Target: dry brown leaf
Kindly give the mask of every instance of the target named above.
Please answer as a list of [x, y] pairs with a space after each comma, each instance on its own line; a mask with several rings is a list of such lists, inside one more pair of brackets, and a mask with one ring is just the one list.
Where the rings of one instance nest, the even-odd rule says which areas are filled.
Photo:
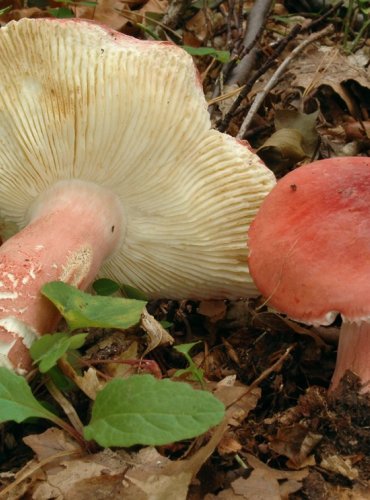
[[297, 110], [287, 109], [275, 110], [275, 126], [276, 130], [289, 129], [295, 129], [301, 132], [303, 138], [302, 142], [302, 146], [306, 156], [311, 157], [314, 155], [319, 139], [316, 129], [316, 124], [319, 113], [319, 110], [308, 114]]
[[148, 0], [147, 2], [143, 2], [143, 6], [139, 9], [130, 11], [128, 18], [133, 24], [139, 23], [144, 25], [149, 26], [153, 29], [157, 26], [156, 20], [161, 19], [163, 13], [167, 12], [168, 6], [168, 0]]
[[330, 483], [326, 483], [326, 495], [325, 500], [369, 500], [370, 496], [370, 487], [367, 483], [362, 485], [356, 484], [349, 488], [336, 485], [331, 485]]
[[187, 31], [191, 33], [195, 38], [201, 42], [201, 43], [205, 41], [208, 35], [208, 20], [212, 12], [208, 9], [201, 9], [190, 19], [186, 22], [185, 26]]
[[318, 141], [318, 134], [316, 130], [316, 122], [318, 115], [318, 111], [308, 114], [295, 110], [283, 109], [275, 111], [275, 124], [276, 132], [271, 135], [258, 150], [258, 153], [267, 165], [274, 168], [274, 171], [287, 169], [308, 158], [313, 157], [317, 147]]
[[81, 449], [76, 442], [63, 431], [56, 428], [50, 428], [41, 434], [35, 435], [30, 435], [23, 438], [23, 440], [34, 452], [40, 461], [64, 451], [76, 452], [81, 451]]
[[219, 400], [223, 402], [227, 409], [226, 416], [229, 425], [234, 426], [238, 426], [256, 406], [261, 394], [260, 388], [255, 388], [251, 390], [246, 386], [236, 381], [236, 376], [228, 376], [217, 384], [214, 394]]
[[[63, 430], [52, 428], [39, 435], [31, 435], [23, 438], [24, 442], [36, 453], [37, 459], [31, 460], [14, 475], [13, 481], [4, 488], [0, 493], [0, 498], [5, 498], [8, 500], [15, 498], [23, 498], [23, 494], [32, 490], [36, 485], [45, 483], [46, 474], [46, 470], [50, 473], [56, 473], [63, 469], [59, 464], [61, 460], [69, 460], [82, 453], [81, 449]], [[52, 496], [47, 496], [44, 498], [52, 498]]]
[[[149, 467], [137, 467], [132, 469], [126, 474], [126, 478], [143, 492], [147, 496], [139, 497], [145, 500], [186, 500], [190, 483], [202, 466], [214, 451], [221, 439], [228, 426], [225, 421], [212, 431], [212, 435], [207, 444], [202, 447], [189, 459], [172, 462], [168, 461], [165, 465], [161, 464], [160, 465], [154, 464]], [[130, 494], [130, 488], [128, 487], [123, 498], [127, 499], [126, 494]], [[133, 500], [137, 500], [133, 496]]]
[[303, 468], [309, 465], [315, 465], [315, 460], [313, 455], [308, 456], [316, 446], [322, 440], [322, 435], [310, 432], [307, 428], [298, 424], [287, 428], [283, 428], [279, 429], [276, 437], [270, 441], [270, 448], [276, 452], [289, 458], [287, 465], [291, 468], [298, 469]]
[[326, 457], [321, 460], [320, 466], [326, 470], [336, 473], [348, 478], [350, 480], [356, 480], [359, 476], [359, 472], [357, 468], [353, 467], [350, 459], [342, 457], [338, 455], [332, 455]]
[[94, 400], [96, 399], [96, 395], [104, 386], [106, 383], [99, 379], [96, 371], [94, 367], [90, 367], [83, 373], [82, 377], [76, 374], [75, 381], [80, 389], [91, 399]]
[[258, 155], [261, 157], [265, 164], [276, 171], [279, 170], [283, 171], [291, 167], [301, 161], [307, 158], [307, 156], [303, 148], [303, 134], [298, 130], [285, 128], [277, 131], [269, 137], [257, 151]]
[[278, 481], [274, 478], [270, 476], [268, 471], [261, 469], [254, 469], [248, 479], [240, 478], [231, 483], [231, 485], [233, 492], [242, 498], [250, 500], [259, 500], [268, 498], [270, 500], [281, 500]]
[[308, 469], [304, 470], [291, 471], [287, 471], [275, 469], [262, 462], [254, 456], [250, 454], [246, 454], [246, 458], [248, 462], [248, 465], [255, 469], [262, 469], [266, 471], [272, 477], [278, 480], [293, 480], [300, 481], [304, 479], [309, 473]]
[[344, 55], [335, 48], [328, 47], [321, 44], [310, 46], [301, 59], [292, 62], [291, 71], [295, 77], [293, 85], [304, 88], [308, 92], [323, 85], [331, 87], [343, 100], [346, 104], [351, 114], [355, 114], [353, 98], [344, 86], [345, 81], [353, 80], [365, 88], [370, 89], [369, 69], [365, 69], [352, 58]]
[[287, 480], [279, 484], [279, 488], [281, 499], [282, 500], [288, 500], [290, 499], [292, 494], [297, 492], [298, 491], [302, 488], [302, 482], [295, 480]]
[[96, 371], [93, 367], [90, 367], [82, 376], [78, 375], [70, 363], [65, 359], [61, 358], [58, 362], [58, 365], [65, 375], [73, 381], [88, 397], [94, 400], [97, 392], [103, 388], [106, 383], [98, 379]]
[[141, 321], [140, 326], [146, 333], [148, 337], [148, 342], [147, 347], [145, 351], [141, 357], [144, 357], [150, 352], [158, 346], [167, 344], [172, 345], [174, 341], [173, 337], [169, 334], [155, 318], [146, 311], [145, 307], [141, 316]]
[[31, 7], [29, 8], [15, 9], [10, 11], [7, 15], [7, 22], [12, 20], [16, 20], [17, 21], [23, 18], [30, 18], [51, 17], [51, 14], [46, 11], [41, 9], [37, 7]]
[[147, 2], [143, 2], [144, 5], [139, 10], [134, 12], [135, 14], [139, 13], [142, 16], [145, 18], [137, 21], [145, 24], [145, 19], [146, 15], [150, 13], [157, 14], [163, 14], [167, 12], [168, 6], [168, 0], [148, 0]]
[[205, 500], [217, 499], [218, 500], [267, 500], [281, 500], [279, 485], [278, 481], [274, 477], [269, 476], [268, 472], [262, 469], [255, 469], [247, 479], [240, 477], [231, 483], [231, 487], [221, 492], [217, 495], [206, 495]]
[[217, 300], [205, 300], [200, 302], [197, 312], [202, 315], [207, 317], [211, 321], [209, 322], [215, 323], [225, 317], [227, 310], [227, 306], [225, 301]]
[[[121, 449], [116, 452], [107, 449], [99, 453], [88, 455], [78, 459], [61, 459], [56, 464], [53, 460], [53, 467], [42, 467], [41, 470], [45, 475], [39, 478], [37, 482], [32, 485], [32, 500], [46, 500], [50, 498], [71, 499], [76, 498], [90, 500], [92, 493], [95, 500], [110, 498], [124, 498], [128, 500], [185, 500], [190, 483], [201, 467], [213, 452], [219, 443], [227, 427], [226, 421], [214, 430], [208, 443], [202, 447], [189, 459], [177, 461], [171, 461], [159, 454], [155, 448], [145, 448], [136, 453], [130, 454]], [[34, 439], [33, 446], [43, 455], [47, 455], [52, 445], [49, 441], [53, 438], [50, 432], [46, 437], [46, 444], [41, 445]], [[56, 437], [60, 447], [67, 446], [62, 437]]]
[[218, 453], [222, 456], [239, 453], [238, 452], [242, 449], [242, 446], [239, 441], [238, 441], [229, 433], [225, 433], [225, 434], [221, 440], [217, 448]]
[[97, 5], [94, 7], [79, 5], [72, 7], [76, 17], [92, 20], [105, 25], [115, 30], [120, 31], [128, 21], [121, 13], [130, 12], [129, 8], [124, 1], [116, 0], [97, 0]]

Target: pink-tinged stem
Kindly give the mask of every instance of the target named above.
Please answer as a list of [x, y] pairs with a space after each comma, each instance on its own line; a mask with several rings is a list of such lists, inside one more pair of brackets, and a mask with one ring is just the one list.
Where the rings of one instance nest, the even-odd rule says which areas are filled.
[[3, 244], [0, 249], [0, 365], [15, 369], [19, 373], [25, 373], [30, 369], [31, 365], [28, 349], [33, 341], [38, 335], [52, 331], [59, 318], [58, 311], [39, 293], [42, 285], [51, 281], [59, 280], [84, 289], [92, 282], [104, 260], [115, 251], [122, 237], [122, 212], [121, 205], [116, 195], [91, 183], [79, 181], [61, 181], [45, 193], [30, 209], [30, 223], [20, 232]]
[[365, 321], [357, 322], [359, 323], [344, 321], [342, 325], [340, 333], [337, 357], [336, 365], [332, 380], [330, 390], [335, 389], [345, 372], [349, 370], [359, 376], [364, 387], [362, 392], [370, 392], [370, 323]]

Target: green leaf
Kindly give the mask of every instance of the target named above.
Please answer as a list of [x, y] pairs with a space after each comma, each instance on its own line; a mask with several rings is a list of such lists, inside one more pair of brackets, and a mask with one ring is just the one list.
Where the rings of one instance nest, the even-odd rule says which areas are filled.
[[130, 299], [143, 300], [147, 302], [148, 298], [145, 293], [129, 285], [124, 284], [120, 286], [125, 296]]
[[175, 346], [174, 347], [175, 350], [181, 353], [186, 357], [188, 361], [192, 361], [189, 354], [192, 348], [196, 345], [202, 342], [200, 341], [190, 343], [182, 344]]
[[30, 349], [30, 353], [33, 360], [38, 363], [40, 372], [44, 373], [46, 372], [56, 365], [57, 361], [70, 349], [78, 349], [84, 344], [87, 334], [82, 333], [71, 336], [67, 333], [56, 333], [52, 334], [48, 334], [44, 335], [33, 343]]
[[48, 371], [48, 375], [56, 386], [60, 390], [64, 392], [69, 392], [76, 389], [77, 387], [75, 383], [69, 378], [62, 373], [58, 367], [59, 366], [55, 366]]
[[183, 354], [187, 361], [189, 365], [187, 368], [178, 370], [174, 373], [173, 377], [177, 378], [181, 376], [190, 376], [191, 379], [197, 381], [204, 387], [205, 384], [204, 379], [204, 371], [196, 365], [190, 355], [190, 352], [193, 347], [202, 341], [192, 342], [193, 343], [182, 344], [175, 346], [174, 349]]
[[59, 19], [64, 18], [74, 18], [75, 16], [73, 12], [73, 11], [66, 7], [61, 7], [57, 8], [51, 8], [47, 9], [50, 14], [54, 17]]
[[137, 23], [136, 25], [144, 32], [148, 34], [150, 36], [155, 40], [159, 41], [161, 40], [159, 36], [150, 28], [147, 26], [141, 23]]
[[12, 9], [12, 5], [10, 5], [2, 9], [0, 9], [0, 16], [1, 16], [8, 12]]
[[213, 57], [217, 60], [222, 63], [226, 63], [230, 61], [230, 52], [228, 51], [217, 50], [211, 47], [199, 47], [197, 48], [185, 45], [181, 47], [192, 56], [209, 56]]
[[0, 422], [12, 420], [19, 423], [29, 418], [35, 417], [48, 419], [54, 421], [56, 417], [39, 403], [33, 395], [24, 377], [18, 375], [4, 367], [0, 367]]
[[103, 447], [116, 446], [130, 447], [137, 444], [146, 445], [160, 445], [194, 437], [203, 433], [220, 422], [224, 415], [224, 405], [207, 391], [194, 390], [189, 384], [165, 379], [159, 380], [150, 375], [135, 375], [127, 379], [115, 379], [108, 383], [98, 394], [92, 410], [92, 417], [89, 425], [84, 428], [84, 435], [87, 440], [94, 440]]
[[45, 284], [42, 288], [42, 294], [48, 298], [58, 309], [67, 322], [70, 329], [73, 330], [80, 328], [95, 327], [125, 329], [138, 323], [139, 322], [141, 313], [146, 304], [145, 301], [126, 299], [115, 297], [93, 296], [83, 292], [74, 287], [62, 282], [53, 282]]
[[113, 295], [115, 293], [120, 290], [120, 285], [114, 281], [106, 278], [102, 278], [97, 280], [92, 284], [92, 286], [94, 290], [98, 295], [105, 296]]

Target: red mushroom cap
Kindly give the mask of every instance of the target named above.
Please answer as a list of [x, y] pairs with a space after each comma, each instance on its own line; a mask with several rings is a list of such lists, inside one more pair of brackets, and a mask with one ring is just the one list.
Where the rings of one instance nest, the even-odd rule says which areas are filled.
[[345, 320], [357, 321], [370, 318], [370, 158], [358, 157], [343, 157], [317, 161], [299, 168], [282, 178], [263, 203], [249, 231], [249, 244], [250, 250], [249, 263], [250, 271], [255, 283], [270, 305], [293, 318], [311, 324], [330, 324], [339, 312]]

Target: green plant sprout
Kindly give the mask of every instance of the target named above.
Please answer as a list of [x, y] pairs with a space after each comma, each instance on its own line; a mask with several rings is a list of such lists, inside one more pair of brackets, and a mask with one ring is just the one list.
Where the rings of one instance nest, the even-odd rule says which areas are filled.
[[[195, 390], [187, 383], [164, 379], [158, 379], [150, 375], [134, 375], [126, 379], [114, 379], [106, 383], [103, 389], [99, 391], [92, 405], [92, 413], [90, 421], [82, 430], [74, 427], [47, 409], [38, 402], [25, 379], [6, 368], [0, 367], [0, 422], [13, 421], [20, 423], [29, 418], [40, 418], [48, 420], [66, 431], [82, 446], [89, 449], [92, 440], [102, 447], [116, 446], [127, 447], [135, 445], [161, 445], [198, 436], [222, 421], [224, 414], [224, 405], [209, 392], [202, 390]], [[44, 335], [31, 346], [31, 356], [41, 372], [51, 376], [58, 375], [56, 365], [59, 359], [83, 345], [86, 338], [86, 333], [71, 334], [72, 330], [94, 326], [124, 329], [137, 324], [146, 302], [133, 299], [90, 295], [62, 282], [52, 282], [43, 286], [42, 292], [58, 309], [67, 321], [70, 331]], [[201, 372], [193, 363], [188, 353], [193, 344], [189, 344], [178, 348], [188, 360], [192, 372], [201, 380]]]
[[174, 377], [178, 378], [179, 377], [189, 376], [193, 380], [195, 380], [199, 382], [203, 388], [205, 387], [204, 378], [204, 371], [196, 365], [190, 355], [191, 349], [196, 345], [200, 343], [200, 341], [184, 344], [182, 344], [174, 347], [174, 349], [183, 354], [187, 361], [189, 365], [187, 368], [178, 370], [175, 372]]

